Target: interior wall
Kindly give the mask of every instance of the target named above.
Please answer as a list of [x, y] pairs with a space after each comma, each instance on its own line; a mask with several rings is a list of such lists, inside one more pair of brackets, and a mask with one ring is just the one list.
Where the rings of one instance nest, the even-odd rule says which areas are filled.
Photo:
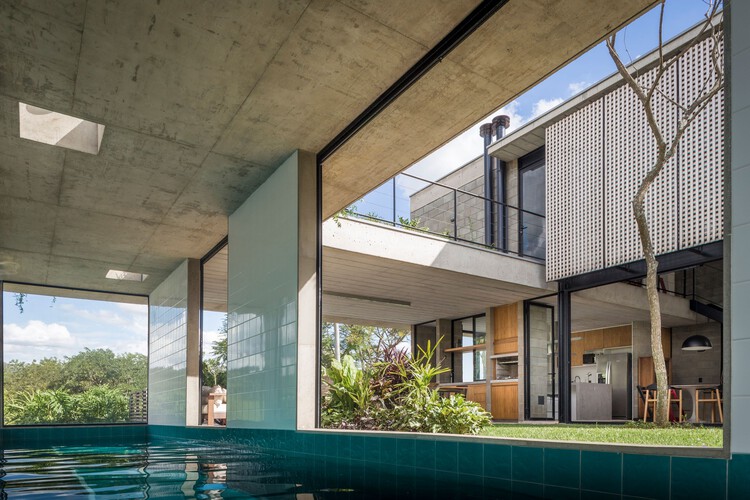
[[149, 321], [149, 394], [148, 423], [154, 425], [185, 425], [186, 409], [186, 386], [187, 382], [186, 369], [187, 343], [188, 263], [186, 260], [150, 294]]
[[[313, 273], [300, 282], [300, 222], [299, 199], [301, 153], [294, 153], [250, 197], [229, 219], [228, 307], [229, 313], [227, 390], [230, 395], [227, 420], [229, 427], [280, 429], [295, 429], [297, 425], [298, 361], [298, 331], [302, 318], [298, 318], [298, 292], [312, 288], [312, 304], [314, 304], [314, 251], [304, 259], [313, 261]], [[314, 366], [315, 324], [313, 307], [312, 318], [305, 318], [304, 327], [313, 332], [313, 338], [306, 341], [305, 367]], [[314, 169], [314, 157], [304, 153], [306, 170]], [[314, 178], [303, 187], [315, 193]], [[314, 423], [314, 409], [307, 408], [308, 418]], [[312, 210], [306, 206], [307, 217], [314, 214], [314, 196]], [[312, 395], [315, 380], [314, 372], [305, 378], [312, 379]]]

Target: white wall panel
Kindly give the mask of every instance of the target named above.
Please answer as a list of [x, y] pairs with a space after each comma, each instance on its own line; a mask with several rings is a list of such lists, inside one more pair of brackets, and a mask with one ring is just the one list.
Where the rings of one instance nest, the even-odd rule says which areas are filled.
[[548, 128], [546, 132], [546, 143], [556, 145], [546, 151], [547, 171], [546, 197], [549, 208], [547, 218], [547, 279], [554, 280], [558, 276], [570, 276], [595, 268], [600, 268], [603, 263], [603, 197], [603, 168], [602, 163], [603, 147], [602, 134], [603, 108], [601, 98]]
[[[548, 232], [547, 257], [547, 279], [551, 281], [642, 259], [643, 253], [632, 209], [632, 201], [640, 183], [656, 159], [657, 149], [642, 106], [631, 89], [623, 84], [575, 113], [549, 126], [546, 132]], [[651, 187], [646, 199], [646, 210], [655, 251], [662, 254], [723, 239], [723, 96], [717, 96], [682, 138], [678, 154], [672, 158]], [[654, 99], [654, 115], [669, 140], [673, 137], [682, 112], [674, 102], [689, 103], [704, 85], [712, 67], [708, 53], [711, 41], [705, 40], [682, 56], [662, 78], [662, 84]], [[654, 80], [654, 69], [637, 76], [638, 82], [647, 87]]]

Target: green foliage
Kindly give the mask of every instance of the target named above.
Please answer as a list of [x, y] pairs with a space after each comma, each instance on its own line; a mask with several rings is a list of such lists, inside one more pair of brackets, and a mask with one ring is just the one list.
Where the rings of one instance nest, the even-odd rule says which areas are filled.
[[432, 363], [436, 348], [428, 344], [426, 349], [419, 348], [415, 356], [410, 358], [403, 350], [391, 349], [384, 352], [383, 360], [363, 369], [358, 368], [353, 358], [346, 354], [340, 363], [333, 361], [331, 368], [325, 371], [329, 390], [323, 401], [322, 410], [322, 423], [324, 427], [443, 433], [475, 434], [491, 423], [489, 416], [477, 403], [466, 401], [461, 395], [443, 399], [432, 387], [436, 376], [448, 370]]
[[81, 394], [72, 394], [65, 389], [26, 391], [17, 393], [6, 399], [5, 408], [5, 423], [12, 425], [68, 423], [108, 423], [127, 422], [129, 417], [128, 406], [128, 397], [123, 390], [102, 386], [91, 388]]
[[21, 425], [26, 424], [34, 424], [65, 423], [73, 421], [71, 396], [66, 390], [38, 390], [34, 392], [22, 392], [10, 397], [6, 396], [5, 407], [5, 423]]
[[226, 314], [222, 320], [222, 324], [219, 331], [220, 339], [212, 343], [212, 350], [209, 356], [204, 353], [202, 364], [202, 385], [213, 386], [219, 385], [226, 388], [227, 380], [228, 341], [228, 317]]
[[[384, 352], [394, 349], [408, 339], [410, 335], [409, 331], [396, 329], [356, 325], [339, 324], [340, 350], [341, 356], [348, 355], [354, 359], [356, 365], [360, 367], [371, 367], [382, 358]], [[334, 358], [334, 336], [332, 323], [327, 323], [323, 326], [321, 368], [330, 368]]]
[[128, 401], [129, 393], [146, 389], [148, 372], [147, 357], [137, 353], [115, 354], [109, 349], [85, 349], [77, 354], [63, 359], [45, 358], [39, 361], [25, 362], [13, 360], [4, 364], [4, 379], [5, 423], [12, 424], [88, 423], [109, 422], [124, 422], [128, 420]]
[[429, 227], [424, 226], [420, 226], [421, 221], [419, 218], [415, 218], [411, 219], [400, 216], [399, 215], [398, 220], [400, 225], [406, 229], [411, 230], [429, 232]]

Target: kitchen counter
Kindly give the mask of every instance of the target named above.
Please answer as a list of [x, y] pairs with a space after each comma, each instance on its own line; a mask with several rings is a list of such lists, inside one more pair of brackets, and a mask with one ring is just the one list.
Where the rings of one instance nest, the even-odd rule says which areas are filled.
[[612, 419], [612, 386], [609, 384], [603, 384], [579, 382], [575, 382], [571, 384], [571, 419], [574, 421], [603, 421]]

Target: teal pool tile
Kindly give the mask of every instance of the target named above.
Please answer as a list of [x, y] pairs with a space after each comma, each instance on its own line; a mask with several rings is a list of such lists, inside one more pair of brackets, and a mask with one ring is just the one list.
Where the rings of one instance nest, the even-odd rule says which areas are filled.
[[396, 440], [397, 444], [396, 462], [399, 467], [414, 467], [416, 464], [416, 443], [414, 439], [408, 438], [400, 438]]
[[580, 495], [580, 500], [619, 500], [622, 498], [619, 494], [605, 493], [599, 491], [581, 490]]
[[460, 490], [462, 498], [475, 498], [480, 499], [485, 497], [484, 486], [484, 481], [482, 475], [464, 474], [459, 473], [458, 480]]
[[436, 471], [436, 477], [435, 488], [437, 493], [442, 493], [442, 498], [460, 498], [460, 491], [459, 477], [457, 472], [441, 471]]
[[436, 450], [435, 441], [428, 439], [421, 439], [416, 441], [415, 448], [415, 463], [416, 467], [429, 470], [435, 470], [436, 456], [435, 458]]
[[380, 443], [380, 454], [382, 463], [386, 463], [395, 464], [397, 460], [397, 439], [393, 438], [381, 438]]
[[365, 455], [364, 436], [358, 435], [351, 435], [350, 438], [350, 458], [353, 460], [365, 460]]
[[624, 495], [660, 500], [669, 498], [670, 456], [640, 455], [624, 454], [623, 459], [623, 472], [622, 479]]
[[539, 483], [520, 481], [514, 481], [511, 482], [512, 486], [512, 498], [517, 500], [536, 499], [543, 498], [544, 490], [543, 484]]
[[700, 498], [711, 499], [724, 497], [726, 493], [727, 461], [723, 459], [673, 457], [671, 464], [672, 481], [671, 488], [671, 499], [676, 500]]
[[485, 494], [487, 498], [498, 498], [502, 499], [509, 498], [512, 492], [512, 482], [508, 479], [501, 479], [489, 477], [485, 477], [484, 482]]
[[558, 486], [546, 485], [545, 484], [544, 489], [543, 498], [553, 500], [580, 500], [580, 490], [577, 488], [570, 488]]
[[459, 474], [469, 474], [481, 476], [483, 475], [483, 463], [484, 459], [483, 446], [481, 443], [463, 442], [458, 444], [458, 470]]
[[512, 477], [513, 481], [521, 481], [541, 484], [544, 482], [543, 471], [543, 448], [538, 448], [518, 446], [512, 446]]
[[506, 445], [484, 444], [484, 451], [483, 469], [485, 477], [489, 477], [503, 479], [511, 479], [511, 447]]
[[622, 476], [622, 454], [618, 453], [585, 451], [581, 451], [581, 489], [595, 491], [606, 493], [617, 494], [621, 494]]
[[448, 472], [457, 472], [458, 468], [458, 445], [456, 442], [444, 441], [435, 441], [435, 466], [436, 470]]
[[568, 488], [580, 489], [580, 451], [576, 450], [544, 448], [544, 479], [545, 485], [557, 486]]
[[324, 456], [329, 457], [336, 457], [338, 454], [338, 436], [335, 434], [326, 434], [324, 440], [325, 443], [324, 448]]
[[416, 477], [415, 468], [407, 466], [405, 467], [399, 467], [395, 482], [399, 496], [410, 498], [415, 496], [418, 486], [418, 482]]
[[377, 463], [381, 462], [381, 452], [380, 448], [381, 446], [380, 442], [381, 438], [373, 436], [365, 436], [365, 460]]
[[750, 454], [733, 454], [731, 458], [728, 462], [729, 471], [728, 498], [732, 499], [739, 498], [750, 498]]
[[342, 434], [337, 436], [337, 457], [348, 459], [351, 455], [351, 437], [347, 434]]

